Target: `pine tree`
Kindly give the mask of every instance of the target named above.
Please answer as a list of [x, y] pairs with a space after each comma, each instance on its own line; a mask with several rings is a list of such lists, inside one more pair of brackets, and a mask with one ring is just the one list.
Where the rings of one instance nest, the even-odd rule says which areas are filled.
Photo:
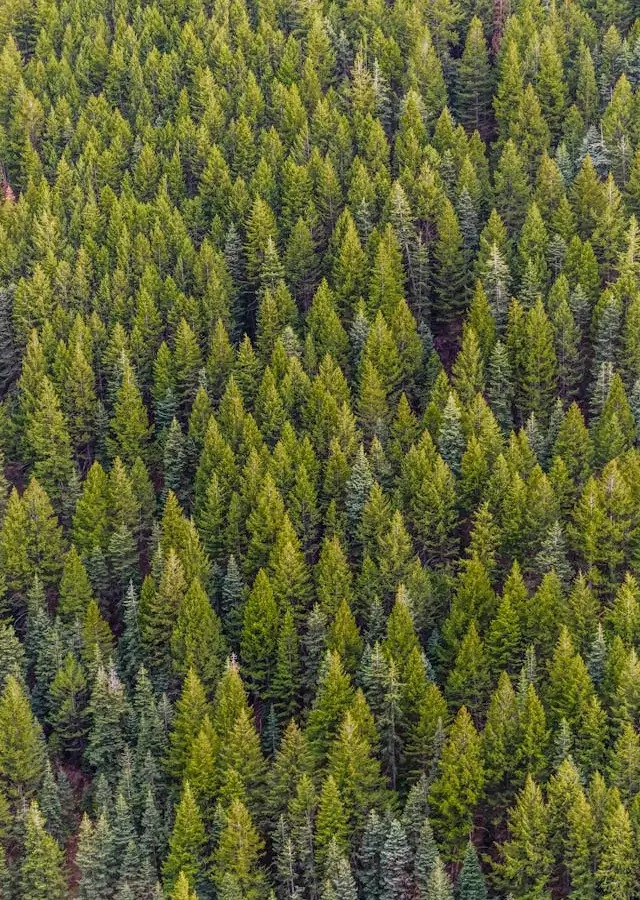
[[199, 731], [205, 717], [210, 710], [204, 687], [195, 670], [191, 667], [187, 672], [180, 697], [176, 705], [173, 727], [170, 736], [170, 749], [168, 761], [168, 769], [174, 777], [179, 779], [183, 774], [191, 749], [192, 743]]
[[48, 718], [53, 730], [50, 740], [51, 746], [78, 758], [82, 751], [87, 732], [87, 707], [88, 694], [86, 678], [82, 668], [73, 654], [68, 653], [50, 685], [51, 710]]
[[497, 341], [493, 349], [489, 362], [487, 392], [488, 398], [497, 420], [503, 432], [508, 433], [511, 429], [513, 424], [512, 409], [513, 393], [514, 395], [511, 365], [507, 349], [501, 341]]
[[221, 592], [221, 613], [226, 632], [229, 636], [233, 644], [237, 646], [242, 625], [242, 614], [246, 591], [246, 587], [238, 567], [235, 557], [231, 555], [228, 560], [226, 573], [222, 583]]
[[610, 900], [614, 898], [630, 898], [633, 893], [634, 878], [633, 859], [633, 841], [631, 825], [628, 813], [622, 803], [612, 798], [611, 808], [604, 822], [602, 841], [602, 853], [596, 875], [597, 884], [603, 898]]
[[112, 886], [113, 878], [111, 851], [111, 831], [105, 815], [101, 815], [94, 827], [86, 813], [81, 821], [78, 833], [78, 844], [76, 858], [79, 874], [79, 895], [84, 900], [97, 896], [108, 895]]
[[61, 530], [53, 511], [49, 496], [35, 479], [31, 479], [21, 498], [15, 489], [10, 494], [5, 517], [0, 534], [0, 555], [4, 570], [4, 578], [10, 606], [15, 609], [37, 575], [46, 590], [57, 582], [61, 571], [63, 550]]
[[71, 625], [75, 619], [83, 618], [87, 605], [92, 597], [92, 588], [86, 570], [74, 544], [66, 555], [60, 584], [58, 612], [62, 620]]
[[339, 790], [333, 777], [330, 773], [323, 783], [318, 802], [318, 807], [315, 825], [315, 836], [316, 856], [319, 864], [323, 868], [332, 850], [336, 849], [343, 852], [347, 849], [348, 826], [347, 817]]
[[520, 229], [524, 221], [530, 194], [529, 182], [522, 158], [512, 140], [508, 140], [502, 152], [494, 177], [496, 201], [496, 207], [509, 233], [513, 235]]
[[171, 895], [171, 900], [198, 900], [197, 894], [190, 889], [189, 880], [182, 869], [179, 874], [174, 885]]
[[540, 49], [540, 55], [539, 68], [536, 81], [536, 92], [539, 98], [544, 116], [553, 136], [557, 135], [560, 130], [566, 106], [566, 88], [561, 57], [558, 51], [555, 39], [550, 29], [544, 31]]
[[481, 20], [475, 15], [469, 24], [464, 49], [457, 74], [456, 104], [460, 120], [470, 132], [477, 130], [481, 136], [486, 136], [491, 126], [490, 115], [492, 80], [486, 43]]
[[373, 484], [373, 480], [368, 462], [362, 445], [360, 445], [348, 480], [346, 484], [346, 496], [345, 505], [350, 520], [354, 525], [358, 524]]
[[434, 309], [434, 314], [438, 323], [451, 324], [465, 307], [465, 277], [461, 229], [453, 205], [445, 198], [437, 223], [438, 239], [434, 247], [435, 269], [434, 279], [437, 297], [437, 303]]
[[114, 407], [114, 415], [110, 424], [112, 434], [109, 445], [112, 455], [121, 457], [125, 464], [132, 465], [138, 456], [144, 460], [148, 441], [151, 433], [147, 414], [137, 385], [132, 367], [125, 358], [122, 374], [122, 380], [117, 395]]
[[453, 393], [450, 393], [443, 413], [438, 442], [440, 454], [455, 475], [459, 473], [464, 449], [464, 436], [462, 428], [462, 419], [459, 406]]
[[447, 680], [446, 691], [447, 695], [454, 704], [460, 706], [464, 705], [473, 712], [477, 712], [483, 702], [489, 683], [487, 663], [485, 657], [484, 647], [479, 637], [475, 623], [473, 620], [461, 643], [454, 665]]
[[120, 755], [124, 748], [124, 727], [128, 711], [124, 688], [113, 668], [105, 669], [101, 664], [97, 670], [89, 704], [90, 728], [85, 753], [86, 761], [113, 786], [119, 773]]
[[33, 473], [58, 508], [73, 472], [73, 464], [69, 431], [62, 412], [57, 394], [50, 380], [45, 376], [42, 381], [31, 419], [26, 423], [25, 434], [34, 462]]
[[64, 792], [60, 790], [49, 761], [47, 759], [42, 783], [37, 801], [45, 821], [47, 830], [58, 843], [63, 844], [67, 835], [69, 815], [67, 810], [66, 823], [63, 819], [62, 801], [69, 798], [62, 796]]
[[462, 345], [453, 368], [454, 383], [458, 397], [464, 405], [470, 404], [478, 392], [482, 392], [484, 388], [484, 363], [481, 349], [475, 329], [471, 326], [464, 328], [463, 333]]
[[321, 895], [323, 900], [356, 900], [357, 896], [356, 885], [347, 860], [340, 852], [337, 846], [331, 845], [329, 857], [326, 866], [326, 878]]
[[138, 616], [141, 638], [147, 664], [158, 686], [163, 688], [167, 686], [171, 670], [170, 645], [170, 638], [177, 615], [181, 607], [185, 591], [184, 571], [174, 548], [171, 546], [163, 562], [161, 576], [157, 591], [150, 578], [145, 579], [142, 586], [139, 605]]
[[381, 856], [387, 837], [386, 823], [381, 820], [377, 812], [373, 809], [369, 814], [363, 836], [358, 859], [358, 876], [361, 887], [366, 896], [380, 899], [382, 886]]
[[438, 855], [433, 866], [429, 879], [425, 893], [421, 895], [427, 900], [450, 900], [453, 896], [453, 888], [449, 877], [440, 856]]
[[546, 422], [551, 405], [556, 393], [556, 381], [557, 361], [553, 344], [552, 330], [540, 298], [536, 304], [527, 314], [524, 336], [525, 369], [524, 374], [524, 393], [525, 411], [534, 413], [540, 421]]

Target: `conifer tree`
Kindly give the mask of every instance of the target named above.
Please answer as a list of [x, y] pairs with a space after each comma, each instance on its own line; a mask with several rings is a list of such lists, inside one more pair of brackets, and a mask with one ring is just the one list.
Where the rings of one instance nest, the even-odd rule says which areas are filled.
[[24, 688], [14, 676], [10, 675], [7, 679], [0, 701], [0, 775], [7, 797], [14, 808], [21, 806], [27, 802], [34, 796], [44, 772], [45, 762], [45, 746], [41, 727], [32, 712]]
[[37, 803], [33, 801], [30, 806], [26, 816], [25, 831], [25, 850], [20, 872], [20, 889], [22, 896], [42, 900], [48, 897], [54, 900], [62, 900], [66, 895], [66, 885], [64, 876], [62, 851], [56, 841], [45, 829], [45, 823]]
[[477, 852], [473, 844], [469, 842], [464, 858], [462, 868], [460, 872], [458, 884], [459, 895], [462, 900], [486, 900], [487, 896], [487, 890], [484, 877], [479, 862]]
[[402, 897], [411, 889], [410, 864], [410, 851], [404, 831], [398, 819], [393, 819], [389, 827], [388, 834], [380, 855], [381, 879], [381, 889], [380, 896], [381, 900], [390, 900]]
[[437, 297], [434, 313], [438, 322], [448, 324], [454, 321], [464, 307], [465, 295], [465, 276], [462, 246], [462, 236], [458, 219], [452, 204], [445, 198], [438, 221], [438, 239], [434, 247], [435, 269], [434, 279]]
[[528, 776], [524, 787], [510, 816], [509, 824], [510, 840], [502, 846], [504, 861], [501, 865], [501, 873], [508, 889], [514, 889], [525, 895], [533, 897], [545, 895], [545, 887], [551, 875], [552, 857], [548, 845], [548, 828], [546, 812], [541, 790], [532, 778]]
[[190, 889], [189, 881], [184, 871], [180, 870], [178, 877], [175, 882], [171, 896], [171, 900], [198, 900], [197, 894]]
[[490, 127], [491, 73], [488, 54], [481, 20], [476, 15], [469, 24], [463, 53], [457, 75], [456, 103], [460, 120], [469, 131], [477, 130], [481, 136], [487, 134]]
[[58, 508], [73, 472], [73, 464], [69, 431], [60, 407], [60, 402], [51, 381], [45, 376], [42, 381], [31, 419], [26, 423], [26, 436], [34, 462], [33, 473]]
[[227, 647], [220, 621], [198, 579], [194, 579], [184, 597], [179, 609], [177, 620], [171, 638], [171, 651], [174, 668], [179, 675], [185, 675], [192, 667], [208, 690], [213, 691], [222, 672]]
[[234, 799], [224, 817], [224, 822], [213, 860], [213, 873], [216, 884], [221, 885], [224, 877], [232, 876], [237, 885], [241, 895], [255, 900], [259, 900], [266, 896], [266, 879], [260, 860], [263, 849], [263, 843], [253, 824], [248, 811], [240, 800]]
[[437, 831], [447, 843], [448, 851], [454, 858], [460, 858], [472, 825], [474, 808], [481, 796], [485, 778], [479, 738], [466, 707], [461, 707], [453, 724], [442, 754], [438, 775], [431, 787], [429, 796], [433, 814], [433, 821]]
[[144, 580], [141, 591], [138, 614], [141, 639], [149, 668], [159, 687], [167, 687], [171, 669], [170, 646], [170, 636], [178, 613], [181, 607], [185, 590], [184, 570], [173, 547], [171, 547], [163, 561], [162, 572], [157, 590], [150, 578]]
[[169, 890], [173, 889], [181, 873], [186, 876], [190, 884], [197, 885], [204, 877], [204, 853], [206, 837], [199, 809], [195, 801], [188, 780], [183, 785], [181, 797], [177, 807], [175, 820], [169, 841], [169, 852], [163, 864], [163, 876], [166, 886]]
[[181, 695], [177, 703], [170, 740], [170, 750], [168, 762], [168, 768], [175, 778], [179, 778], [183, 775], [185, 766], [190, 754], [191, 746], [209, 709], [205, 691], [203, 685], [194, 669], [190, 668], [187, 673], [184, 682]]
[[52, 746], [64, 751], [77, 759], [81, 755], [87, 732], [87, 709], [88, 691], [86, 678], [82, 668], [73, 654], [68, 653], [50, 685], [51, 709], [49, 720], [53, 730], [50, 742]]
[[449, 876], [439, 855], [438, 854], [432, 869], [424, 896], [425, 900], [450, 900], [453, 896], [453, 890]]
[[125, 358], [122, 374], [122, 380], [117, 395], [114, 407], [114, 415], [110, 423], [112, 436], [109, 445], [113, 456], [119, 455], [126, 464], [132, 464], [138, 457], [144, 460], [150, 433], [147, 413], [136, 382], [133, 370], [129, 363]]
[[603, 897], [610, 900], [614, 897], [632, 897], [634, 878], [632, 852], [632, 832], [628, 813], [622, 803], [612, 798], [611, 810], [605, 818], [602, 839], [602, 854], [596, 874], [597, 883]]
[[125, 745], [124, 727], [128, 711], [124, 688], [113, 668], [105, 669], [101, 664], [97, 670], [89, 704], [90, 727], [85, 754], [88, 763], [113, 786], [119, 773], [120, 757]]

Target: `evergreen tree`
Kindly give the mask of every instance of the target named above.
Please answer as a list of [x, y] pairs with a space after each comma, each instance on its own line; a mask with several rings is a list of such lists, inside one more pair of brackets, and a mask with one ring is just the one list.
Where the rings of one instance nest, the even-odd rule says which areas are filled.
[[66, 885], [64, 875], [62, 850], [51, 835], [47, 833], [42, 815], [36, 802], [32, 802], [26, 815], [25, 830], [25, 849], [20, 872], [20, 891], [22, 896], [42, 900], [47, 897], [60, 900], [66, 896]]
[[437, 856], [431, 872], [427, 886], [426, 891], [422, 896], [427, 900], [450, 900], [453, 896], [453, 890], [450, 879], [440, 857]]
[[523, 789], [509, 818], [510, 840], [502, 846], [504, 859], [500, 870], [507, 887], [515, 889], [524, 896], [535, 897], [546, 897], [545, 886], [551, 875], [552, 856], [548, 846], [548, 829], [547, 818], [541, 790], [529, 775]]
[[181, 797], [176, 812], [175, 820], [169, 841], [169, 852], [163, 864], [163, 878], [168, 889], [172, 890], [181, 874], [187, 877], [189, 884], [197, 885], [204, 877], [204, 853], [206, 838], [204, 828], [198, 807], [195, 801], [188, 780], [183, 785]]
[[23, 687], [15, 677], [10, 675], [6, 682], [0, 701], [0, 776], [8, 799], [15, 810], [26, 803], [34, 796], [44, 772], [45, 764], [45, 746], [41, 727], [33, 714]]
[[380, 855], [381, 879], [381, 900], [389, 900], [406, 896], [407, 892], [411, 889], [410, 865], [410, 851], [402, 825], [394, 818], [389, 827], [388, 834]]
[[213, 859], [213, 873], [216, 884], [221, 885], [225, 877], [231, 876], [237, 884], [241, 896], [257, 900], [266, 896], [266, 877], [259, 860], [263, 849], [263, 843], [251, 820], [249, 813], [243, 803], [239, 799], [234, 799], [224, 817], [224, 823]]
[[125, 464], [131, 465], [138, 457], [144, 460], [150, 433], [147, 413], [140, 394], [131, 365], [125, 358], [122, 373], [122, 380], [117, 395], [114, 407], [114, 415], [110, 424], [112, 436], [109, 445], [113, 456], [119, 455]]
[[477, 130], [481, 136], [487, 134], [491, 124], [489, 115], [491, 98], [492, 78], [482, 21], [475, 15], [469, 24], [463, 53], [457, 75], [457, 88], [456, 92], [458, 113], [461, 121], [469, 131]]
[[604, 898], [623, 897], [632, 897], [634, 878], [632, 852], [633, 840], [629, 816], [622, 803], [614, 799], [611, 805], [611, 810], [606, 816], [602, 838], [602, 854], [596, 874], [597, 884]]
[[443, 750], [438, 775], [431, 787], [429, 796], [433, 814], [433, 823], [453, 858], [460, 858], [472, 825], [474, 808], [481, 795], [485, 778], [479, 738], [466, 707], [461, 707], [457, 715]]
[[488, 895], [484, 877], [478, 859], [478, 855], [473, 844], [469, 842], [464, 858], [462, 868], [460, 872], [458, 884], [459, 895], [462, 900], [486, 900]]
[[213, 609], [198, 579], [194, 579], [185, 595], [179, 609], [178, 616], [171, 638], [171, 650], [174, 668], [181, 675], [185, 675], [192, 667], [210, 692], [214, 689], [222, 672], [227, 647], [220, 621]]

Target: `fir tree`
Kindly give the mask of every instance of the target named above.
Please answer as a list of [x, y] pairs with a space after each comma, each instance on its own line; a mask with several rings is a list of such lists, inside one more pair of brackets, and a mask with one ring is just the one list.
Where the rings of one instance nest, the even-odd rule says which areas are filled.
[[177, 807], [174, 825], [169, 841], [169, 852], [163, 864], [163, 877], [168, 890], [173, 889], [181, 873], [186, 876], [190, 884], [197, 885], [204, 877], [204, 853], [206, 837], [199, 809], [194, 799], [188, 780], [183, 785], [181, 797]]
[[381, 883], [380, 900], [398, 900], [398, 898], [404, 897], [411, 888], [410, 863], [411, 855], [404, 830], [398, 820], [394, 819], [389, 826], [388, 833], [380, 855]]
[[453, 896], [453, 889], [451, 882], [440, 856], [437, 856], [430, 874], [426, 890], [422, 896], [427, 900], [450, 900]]
[[488, 895], [484, 877], [481, 870], [476, 850], [473, 844], [470, 842], [467, 847], [459, 877], [458, 885], [459, 895], [462, 900], [486, 900]]
[[473, 811], [482, 791], [485, 777], [480, 749], [480, 740], [466, 708], [461, 706], [444, 748], [438, 776], [430, 788], [430, 801], [433, 811], [433, 820], [438, 832], [447, 842], [448, 851], [454, 858], [462, 855], [462, 849], [466, 843], [472, 823]]
[[42, 900], [47, 897], [60, 900], [66, 896], [66, 885], [64, 875], [62, 850], [52, 836], [46, 832], [42, 815], [36, 802], [32, 802], [26, 816], [25, 850], [20, 872], [20, 891], [22, 896]]
[[16, 678], [10, 674], [7, 680], [0, 701], [0, 732], [3, 736], [0, 740], [0, 774], [7, 797], [14, 808], [27, 802], [34, 796], [44, 772], [45, 764], [45, 746], [41, 727], [32, 712], [24, 689]]

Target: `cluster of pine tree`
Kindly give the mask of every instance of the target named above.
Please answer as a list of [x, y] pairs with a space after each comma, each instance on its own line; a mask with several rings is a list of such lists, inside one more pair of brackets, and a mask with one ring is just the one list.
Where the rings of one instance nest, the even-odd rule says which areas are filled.
[[0, 0], [0, 830], [0, 897], [6, 900], [461, 900], [635, 899], [640, 896], [640, 20], [631, 0]]

